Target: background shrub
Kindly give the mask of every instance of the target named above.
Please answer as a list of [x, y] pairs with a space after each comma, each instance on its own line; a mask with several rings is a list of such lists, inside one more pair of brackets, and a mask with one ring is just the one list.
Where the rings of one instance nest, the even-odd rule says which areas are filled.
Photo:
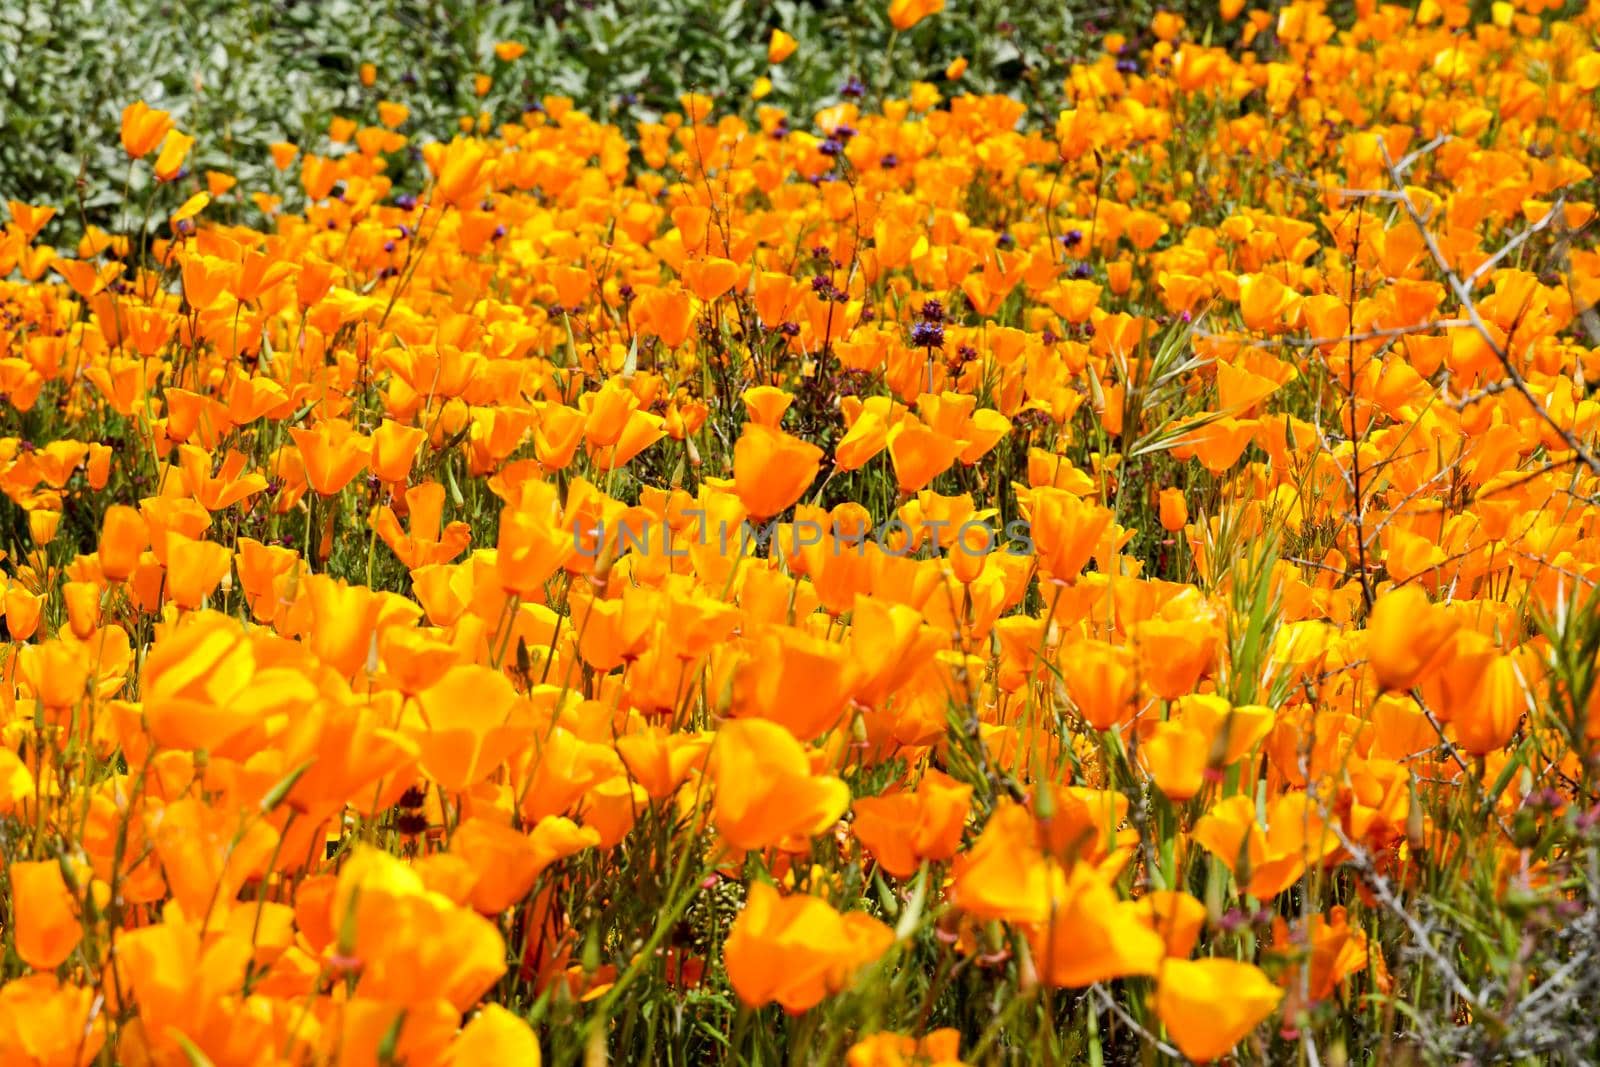
[[[128, 171], [116, 134], [120, 108], [136, 98], [172, 112], [181, 126], [198, 137], [190, 168], [231, 172], [248, 191], [273, 189], [283, 181], [272, 170], [267, 146], [279, 140], [312, 146], [334, 115], [367, 115], [378, 98], [407, 103], [421, 137], [448, 137], [464, 117], [508, 118], [550, 94], [571, 97], [583, 111], [627, 125], [675, 107], [678, 95], [691, 89], [720, 97], [720, 108], [751, 110], [750, 87], [763, 74], [775, 83], [767, 102], [801, 112], [832, 102], [849, 76], [859, 77], [872, 97], [882, 88], [941, 78], [951, 59], [968, 57], [965, 88], [1014, 94], [1040, 116], [1054, 118], [1068, 66], [1103, 29], [1146, 25], [1149, 4], [1109, 7], [1010, 0], [953, 0], [944, 17], [926, 20], [901, 37], [886, 62], [887, 4], [842, 0], [608, 0], [599, 3], [316, 0], [16, 0], [0, 7], [0, 192], [28, 202], [71, 204], [80, 197], [87, 220], [107, 224], [111, 206], [121, 202]], [[795, 57], [769, 70], [764, 44], [773, 27], [782, 27], [800, 41]], [[512, 65], [495, 60], [492, 46], [502, 40], [519, 40], [529, 51]], [[472, 83], [479, 72], [495, 76], [492, 88], [480, 100]], [[377, 78], [369, 89], [358, 77], [362, 63], [373, 63]], [[1194, 4], [1191, 19], [1206, 21], [1213, 5]]]

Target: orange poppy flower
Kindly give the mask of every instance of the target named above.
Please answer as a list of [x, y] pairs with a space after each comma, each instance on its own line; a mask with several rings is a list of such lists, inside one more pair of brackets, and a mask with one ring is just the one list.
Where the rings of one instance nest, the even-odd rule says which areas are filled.
[[857, 799], [854, 804], [853, 831], [879, 864], [890, 873], [901, 878], [909, 878], [924, 860], [949, 861], [959, 849], [973, 788], [932, 770], [925, 773], [915, 792]]
[[889, 428], [887, 435], [887, 445], [900, 491], [907, 494], [914, 493], [924, 488], [936, 477], [949, 468], [967, 447], [967, 442], [937, 432], [915, 419], [909, 418]]
[[167, 563], [167, 596], [172, 603], [187, 610], [196, 610], [201, 606], [231, 569], [233, 555], [226, 546], [214, 542], [192, 539], [175, 530], [169, 530], [165, 535]]
[[682, 273], [686, 287], [702, 302], [709, 303], [718, 299], [738, 284], [742, 271], [739, 265], [721, 257], [709, 257], [685, 262]]
[[780, 896], [777, 890], [763, 881], [751, 884], [746, 901], [724, 944], [724, 964], [735, 992], [744, 1003], [756, 1008], [775, 1001], [791, 1014], [802, 1013], [850, 985], [859, 970], [882, 955], [895, 940], [892, 929], [859, 911], [840, 915], [823, 900], [807, 895]]
[[68, 614], [68, 626], [73, 635], [80, 640], [87, 640], [99, 624], [102, 592], [100, 584], [93, 582], [71, 581], [63, 584], [62, 591]]
[[1131, 975], [1157, 974], [1165, 960], [1165, 941], [1149, 926], [1147, 910], [1137, 901], [1124, 901], [1090, 864], [1079, 863], [1064, 889], [1064, 898], [1053, 903], [1049, 920], [1032, 930], [1031, 945], [1043, 979], [1056, 986], [1076, 988]]
[[1042, 854], [1035, 817], [1024, 807], [1006, 798], [995, 808], [977, 841], [957, 857], [954, 864], [952, 899], [962, 910], [980, 918], [1032, 925], [1048, 923], [1053, 900], [1064, 899], [1066, 879], [1059, 864]]
[[481, 200], [492, 176], [494, 167], [486, 147], [481, 141], [457, 139], [440, 149], [429, 161], [435, 172], [435, 191], [444, 203], [460, 208]]
[[800, 741], [812, 741], [836, 726], [860, 676], [846, 647], [780, 626], [769, 630], [756, 642], [741, 679], [749, 696], [737, 703], [736, 711], [781, 724]]
[[443, 525], [443, 512], [446, 492], [444, 487], [435, 481], [408, 489], [404, 496], [409, 517], [409, 532], [403, 530], [393, 508], [386, 504], [378, 508], [372, 521], [373, 529], [408, 569], [451, 562], [470, 545], [471, 529], [467, 523], [458, 521]]
[[1136, 658], [1129, 650], [1100, 641], [1087, 641], [1063, 648], [1061, 660], [1067, 691], [1086, 723], [1096, 730], [1107, 730], [1130, 721], [1138, 708], [1138, 675]]
[[891, 24], [896, 31], [906, 31], [925, 18], [944, 10], [944, 0], [890, 0], [888, 11]]
[[497, 1004], [489, 1003], [483, 1006], [452, 1041], [442, 1060], [443, 1067], [467, 1067], [487, 1063], [515, 1064], [521, 1067], [541, 1067], [540, 1046], [532, 1028], [522, 1017]]
[[1156, 993], [1156, 1013], [1179, 1049], [1192, 1060], [1203, 1063], [1221, 1058], [1274, 1011], [1285, 993], [1252, 964], [1230, 959], [1203, 959], [1194, 961], [1168, 960], [1161, 970]]
[[695, 308], [691, 294], [683, 289], [652, 288], [639, 294], [629, 310], [630, 319], [636, 331], [657, 337], [667, 349], [677, 349], [687, 341], [693, 326]]
[[153, 168], [156, 179], [162, 182], [170, 181], [177, 177], [194, 142], [194, 138], [173, 129], [167, 134]]
[[925, 1064], [929, 1067], [961, 1067], [959, 1052], [960, 1032], [954, 1029], [934, 1030], [921, 1039], [894, 1033], [878, 1033], [862, 1039], [851, 1046], [846, 1055], [846, 1067], [909, 1067], [914, 1064]]
[[289, 594], [294, 571], [300, 562], [300, 557], [293, 550], [280, 546], [269, 546], [250, 538], [240, 538], [238, 542], [237, 569], [241, 587], [252, 614], [258, 621], [273, 621], [290, 602]]
[[248, 459], [239, 451], [230, 449], [216, 473], [212, 473], [213, 462], [210, 453], [198, 447], [186, 444], [179, 447], [180, 469], [189, 493], [209, 512], [222, 511], [266, 489], [268, 480], [257, 472], [243, 473]]
[[[506, 945], [492, 921], [424, 889], [419, 875], [400, 859], [366, 846], [357, 849], [340, 871], [337, 887], [329, 903], [328, 919], [338, 934], [341, 955], [363, 961], [356, 995], [362, 999], [423, 1006], [442, 998], [456, 1013], [475, 1003], [506, 972]], [[457, 1023], [454, 1012], [443, 1035], [447, 1040]], [[423, 973], [430, 977], [425, 984], [416, 980]], [[392, 1018], [384, 1026], [394, 1029]]]
[[1511, 738], [1528, 707], [1527, 690], [1514, 657], [1499, 651], [1492, 639], [1476, 631], [1464, 630], [1454, 633], [1445, 657], [1432, 680], [1423, 685], [1440, 719], [1450, 723], [1463, 749], [1477, 757], [1502, 748]]
[[457, 828], [451, 840], [451, 852], [465, 859], [476, 875], [470, 899], [473, 909], [487, 915], [499, 914], [525, 897], [540, 874], [552, 863], [598, 842], [599, 836], [595, 831], [580, 827], [568, 819], [548, 815], [527, 835], [505, 825], [480, 818], [469, 819]]
[[[1367, 936], [1360, 928], [1350, 926], [1345, 906], [1334, 906], [1327, 915], [1312, 915], [1291, 934], [1288, 923], [1279, 918], [1274, 923], [1274, 948], [1288, 952], [1310, 947], [1308, 991], [1313, 1001], [1326, 999], [1337, 991], [1351, 975], [1366, 970], [1371, 962]], [[1291, 989], [1298, 988], [1302, 972], [1298, 967], [1279, 981]]]
[[354, 677], [358, 671], [375, 669], [377, 628], [388, 596], [325, 574], [307, 575], [300, 582], [302, 616], [309, 634], [307, 642], [320, 660], [346, 678]]
[[1141, 678], [1158, 696], [1166, 700], [1172, 700], [1192, 692], [1199, 681], [1211, 668], [1216, 658], [1219, 639], [1208, 619], [1152, 619], [1139, 623], [1136, 629]]
[[181, 274], [185, 298], [194, 309], [203, 310], [214, 306], [232, 282], [237, 269], [234, 264], [216, 257], [201, 254], [188, 256], [182, 260]]
[[1204, 782], [1204, 774], [1210, 760], [1211, 746], [1207, 737], [1199, 730], [1181, 723], [1166, 722], [1157, 724], [1152, 734], [1141, 743], [1139, 753], [1154, 782], [1164, 795], [1177, 802], [1187, 801], [1200, 792]]
[[784, 390], [769, 386], [758, 386], [746, 390], [742, 397], [751, 421], [773, 428], [778, 428], [785, 413], [794, 400], [794, 395]]
[[337, 495], [370, 461], [372, 443], [370, 439], [354, 432], [349, 423], [339, 420], [330, 420], [310, 429], [291, 428], [289, 432], [299, 450], [305, 465], [306, 478], [313, 490], [323, 497]]
[[583, 413], [563, 405], [553, 404], [546, 407], [534, 432], [535, 454], [541, 467], [551, 471], [565, 469], [572, 462], [578, 447], [585, 439], [587, 420]]
[[625, 735], [617, 739], [616, 749], [632, 778], [643, 786], [652, 799], [663, 799], [675, 792], [692, 771], [703, 766], [711, 743], [711, 737], [668, 733], [655, 728], [644, 732]]
[[762, 324], [769, 329], [774, 329], [790, 319], [796, 308], [800, 293], [793, 278], [784, 272], [763, 271], [756, 274], [753, 289], [753, 302]]
[[32, 206], [13, 199], [7, 201], [12, 220], [29, 241], [33, 240], [56, 214], [56, 209], [51, 206]]
[[106, 1035], [104, 1028], [95, 1018], [95, 995], [94, 989], [59, 983], [52, 974], [38, 974], [8, 981], [0, 990], [0, 1058], [6, 1062], [37, 1064], [47, 1067], [86, 1067], [100, 1055]]
[[1219, 858], [1258, 899], [1268, 900], [1295, 882], [1311, 866], [1338, 849], [1338, 842], [1315, 809], [1315, 802], [1304, 794], [1293, 793], [1281, 796], [1268, 807], [1266, 832], [1256, 822], [1255, 800], [1247, 796], [1233, 796], [1220, 801], [1194, 825], [1193, 839]]
[[1103, 536], [1110, 527], [1112, 514], [1108, 509], [1089, 502], [1067, 491], [1045, 486], [1032, 490], [1030, 537], [1037, 551], [1039, 570], [1058, 580], [1073, 581], [1095, 554]]
[[1168, 488], [1161, 491], [1159, 498], [1159, 520], [1163, 529], [1169, 532], [1177, 532], [1183, 529], [1189, 519], [1183, 491], [1175, 488]]
[[780, 64], [794, 53], [798, 46], [795, 38], [780, 29], [774, 29], [769, 38], [767, 55], [769, 64]]
[[13, 583], [6, 588], [3, 601], [6, 624], [12, 641], [26, 641], [36, 633], [45, 601], [44, 597], [29, 592]]
[[50, 860], [31, 862], [12, 862], [8, 868], [12, 908], [12, 940], [17, 953], [25, 963], [39, 971], [50, 971], [65, 961], [80, 941], [83, 932], [78, 917], [79, 907], [63, 876], [61, 862]]
[[416, 732], [422, 769], [442, 788], [458, 793], [480, 782], [533, 740], [533, 726], [515, 720], [519, 697], [505, 677], [489, 668], [464, 664], [451, 669], [441, 680], [418, 696], [424, 728]]
[[1449, 613], [1429, 603], [1426, 593], [1416, 585], [1406, 585], [1391, 591], [1378, 598], [1368, 622], [1367, 656], [1382, 686], [1388, 689], [1409, 689], [1444, 664], [1451, 651], [1451, 639], [1459, 625]]
[[877, 412], [863, 411], [840, 440], [835, 450], [835, 465], [842, 471], [858, 470], [888, 445], [889, 425]]
[[502, 589], [528, 599], [540, 599], [545, 583], [577, 555], [579, 539], [575, 524], [563, 523], [553, 496], [553, 487], [545, 487], [535, 496], [543, 501], [534, 507], [507, 508], [501, 514], [495, 566]]
[[805, 749], [784, 727], [761, 719], [742, 719], [727, 723], [718, 730], [711, 755], [710, 772], [716, 787], [712, 813], [719, 833], [737, 848], [752, 849], [778, 844], [791, 837], [819, 834], [836, 822], [850, 804], [849, 788], [837, 777], [813, 775]]
[[649, 412], [634, 410], [627, 416], [622, 432], [614, 444], [605, 448], [591, 449], [591, 454], [597, 468], [604, 471], [614, 470], [627, 464], [636, 456], [666, 435], [666, 421], [660, 416]]
[[748, 423], [734, 448], [734, 478], [737, 494], [754, 519], [768, 519], [781, 513], [797, 501], [812, 487], [823, 456], [822, 450], [783, 431], [757, 423]]
[[142, 101], [137, 101], [123, 108], [121, 119], [121, 138], [124, 149], [133, 159], [141, 158], [156, 148], [166, 136], [173, 124], [169, 113], [151, 108]]

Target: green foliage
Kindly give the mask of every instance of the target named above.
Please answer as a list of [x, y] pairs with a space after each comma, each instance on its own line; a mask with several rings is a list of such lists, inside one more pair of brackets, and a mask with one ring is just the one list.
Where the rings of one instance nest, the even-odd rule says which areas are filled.
[[[315, 146], [335, 114], [373, 121], [375, 101], [390, 98], [411, 107], [410, 129], [447, 137], [463, 118], [509, 119], [549, 94], [571, 97], [582, 110], [624, 125], [655, 119], [688, 90], [716, 95], [724, 110], [753, 111], [750, 87], [765, 74], [775, 85], [766, 102], [802, 114], [836, 101], [848, 77], [859, 77], [871, 98], [920, 80], [942, 80], [945, 66], [959, 55], [970, 59], [963, 87], [1013, 93], [1045, 117], [1060, 106], [1062, 79], [1082, 42], [1070, 5], [1038, 5], [1010, 0], [956, 0], [947, 12], [895, 36], [883, 4], [836, 0], [674, 0], [520, 4], [432, 0], [372, 4], [348, 0], [18, 0], [0, 7], [0, 193], [26, 201], [71, 206], [80, 198], [88, 220], [105, 224], [122, 197], [128, 170], [117, 136], [120, 109], [137, 98], [173, 112], [181, 128], [197, 136], [190, 171], [220, 170], [237, 176], [244, 191], [280, 191], [294, 179], [274, 172], [267, 149], [275, 140]], [[765, 42], [776, 26], [797, 37], [800, 49], [785, 64], [768, 67]], [[494, 44], [507, 39], [524, 43], [528, 53], [510, 63], [495, 59]], [[493, 87], [480, 100], [472, 85], [477, 73], [492, 75]], [[358, 77], [362, 63], [374, 64], [377, 79], [369, 89]]]

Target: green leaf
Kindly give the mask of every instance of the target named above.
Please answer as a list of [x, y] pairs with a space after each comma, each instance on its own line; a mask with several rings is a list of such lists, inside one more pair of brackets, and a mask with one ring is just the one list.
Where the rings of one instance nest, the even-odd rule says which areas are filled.
[[298, 781], [316, 761], [316, 757], [310, 757], [292, 770], [275, 784], [260, 800], [260, 810], [264, 813], [270, 813], [280, 804]]
[[925, 860], [917, 874], [913, 887], [911, 899], [900, 915], [895, 931], [897, 939], [906, 940], [914, 933], [920, 921], [926, 904], [930, 874], [930, 866]]
[[191, 1067], [214, 1067], [213, 1061], [185, 1035], [180, 1032], [175, 1034], [176, 1039], [186, 1058]]

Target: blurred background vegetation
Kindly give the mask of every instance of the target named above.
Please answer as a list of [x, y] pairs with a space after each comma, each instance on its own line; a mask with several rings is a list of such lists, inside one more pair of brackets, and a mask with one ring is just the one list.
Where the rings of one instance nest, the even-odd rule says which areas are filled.
[[[902, 34], [891, 54], [887, 0], [492, 0], [8, 0], [0, 5], [0, 197], [68, 206], [80, 195], [89, 220], [104, 223], [129, 174], [117, 137], [120, 108], [137, 98], [171, 111], [197, 142], [189, 164], [195, 175], [212, 168], [239, 177], [241, 191], [274, 190], [294, 179], [273, 172], [268, 145], [286, 140], [317, 151], [335, 114], [371, 121], [376, 100], [392, 99], [410, 106], [413, 140], [449, 139], [462, 117], [486, 112], [501, 122], [550, 94], [569, 96], [589, 114], [627, 126], [675, 107], [678, 94], [692, 89], [715, 95], [724, 111], [751, 109], [750, 88], [759, 76], [770, 75], [775, 89], [765, 102], [803, 113], [838, 100], [841, 87], [854, 75], [866, 85], [869, 99], [886, 86], [902, 93], [913, 80], [937, 80], [956, 56], [967, 56], [966, 90], [1010, 92], [1050, 119], [1061, 106], [1061, 84], [1069, 64], [1106, 31], [1147, 26], [1152, 5], [996, 0], [948, 0], [947, 10]], [[778, 68], [768, 68], [765, 44], [775, 26], [798, 38], [798, 52]], [[524, 43], [528, 52], [512, 64], [496, 60], [493, 45], [506, 39]], [[401, 159], [392, 174], [403, 189], [418, 164]], [[1191, 0], [1192, 20], [1207, 21], [1216, 7]], [[481, 99], [473, 88], [475, 74], [493, 75], [493, 85]], [[363, 86], [358, 72], [365, 62], [377, 70], [373, 86]]]

